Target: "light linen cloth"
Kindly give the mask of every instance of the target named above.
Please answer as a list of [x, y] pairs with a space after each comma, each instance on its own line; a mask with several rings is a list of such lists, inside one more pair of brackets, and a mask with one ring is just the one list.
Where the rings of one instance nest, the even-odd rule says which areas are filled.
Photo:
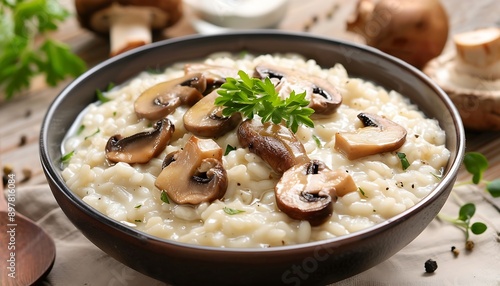
[[[475, 203], [477, 208], [473, 221], [484, 221], [490, 228], [483, 234], [470, 236], [475, 243], [474, 251], [465, 251], [464, 232], [450, 224], [436, 219], [412, 242], [391, 258], [371, 269], [335, 284], [340, 286], [357, 285], [408, 285], [500, 285], [500, 241], [497, 233], [500, 228], [500, 213], [484, 200], [482, 196], [468, 188], [462, 188], [454, 191], [462, 201]], [[75, 285], [166, 285], [161, 282], [148, 277], [122, 264], [109, 256], [95, 246], [76, 229], [58, 206], [48, 185], [19, 187], [16, 193], [16, 211], [38, 222], [55, 240], [57, 253], [53, 268], [42, 284], [47, 285], [60, 286]], [[458, 215], [458, 205], [451, 195], [442, 212], [454, 217]], [[433, 274], [425, 273], [424, 262], [430, 258], [437, 262], [438, 268]], [[461, 252], [456, 258], [451, 251], [453, 245]], [[500, 202], [497, 198], [496, 203]]]

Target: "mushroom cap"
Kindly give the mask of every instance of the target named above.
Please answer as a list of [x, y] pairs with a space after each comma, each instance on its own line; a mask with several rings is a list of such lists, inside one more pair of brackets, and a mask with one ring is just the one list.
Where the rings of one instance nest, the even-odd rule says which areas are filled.
[[359, 0], [355, 13], [348, 19], [347, 30], [361, 35], [366, 40], [366, 44], [377, 48], [384, 52], [399, 58], [420, 69], [430, 60], [440, 55], [447, 43], [449, 30], [448, 15], [439, 0], [381, 0], [377, 1], [369, 0]]
[[156, 30], [169, 27], [173, 25], [179, 21], [183, 14], [182, 0], [75, 0], [75, 7], [80, 25], [85, 28], [102, 34], [107, 34], [109, 27], [106, 29], [98, 29], [92, 25], [92, 16], [97, 12], [109, 8], [113, 3], [125, 6], [152, 7], [152, 11], [153, 15], [151, 25], [151, 29]]
[[311, 225], [318, 225], [326, 221], [330, 216], [333, 210], [333, 203], [338, 196], [357, 190], [356, 186], [350, 175], [343, 171], [329, 169], [322, 161], [316, 160], [312, 160], [307, 162], [295, 165], [285, 172], [275, 188], [276, 201], [278, 208], [289, 216], [294, 219], [310, 221]]
[[221, 112], [223, 107], [215, 105], [215, 101], [218, 96], [217, 89], [208, 94], [186, 111], [183, 117], [183, 121], [185, 129], [197, 136], [208, 137], [218, 137], [223, 135], [229, 131], [234, 129], [242, 119], [241, 113], [235, 113], [228, 117], [223, 117]]
[[465, 128], [469, 130], [484, 131], [496, 131], [500, 130], [500, 79], [487, 79], [457, 72], [456, 66], [457, 64], [455, 52], [450, 52], [430, 61], [425, 67], [423, 71], [443, 89], [454, 103], [461, 116]]
[[406, 140], [407, 132], [405, 128], [394, 122], [384, 117], [375, 114], [365, 113], [359, 113], [358, 117], [365, 127], [360, 128], [353, 132], [337, 132], [335, 135], [335, 143], [334, 148], [340, 152], [346, 155], [348, 159], [352, 160], [371, 155], [386, 152], [394, 151], [400, 148]]
[[156, 187], [166, 192], [171, 200], [178, 204], [190, 204], [195, 205], [204, 202], [210, 202], [223, 197], [226, 191], [228, 183], [227, 173], [222, 164], [222, 150], [216, 142], [211, 139], [200, 139], [195, 136], [191, 136], [182, 150], [178, 151], [171, 155], [167, 155], [165, 166], [157, 178], [155, 182]]
[[128, 137], [122, 138], [122, 135], [115, 135], [109, 138], [105, 148], [107, 159], [112, 162], [141, 163], [147, 163], [154, 157], [158, 155], [163, 151], [170, 140], [175, 128], [175, 127], [169, 119], [165, 118], [155, 123], [155, 129], [151, 131], [138, 133]]
[[211, 84], [220, 86], [225, 82], [227, 77], [233, 77], [233, 78], [238, 76], [238, 69], [225, 66], [215, 65], [208, 64], [199, 62], [200, 63], [188, 63], [184, 65], [184, 70], [185, 74], [196, 73], [201, 73], [207, 80], [207, 85]]
[[244, 148], [248, 147], [250, 151], [256, 154], [269, 164], [274, 171], [280, 174], [295, 165], [309, 161], [306, 150], [302, 144], [290, 130], [284, 126], [279, 124], [274, 124], [270, 121], [263, 124], [258, 120], [254, 119], [247, 119], [239, 125], [237, 132], [238, 139], [240, 143]]
[[141, 94], [134, 102], [134, 108], [135, 112], [139, 118], [146, 118], [150, 120], [158, 120], [174, 112], [177, 107], [184, 104], [191, 106], [203, 98], [202, 92], [206, 89], [206, 82], [204, 77], [200, 73], [186, 74], [185, 76], [156, 84], [145, 90]]

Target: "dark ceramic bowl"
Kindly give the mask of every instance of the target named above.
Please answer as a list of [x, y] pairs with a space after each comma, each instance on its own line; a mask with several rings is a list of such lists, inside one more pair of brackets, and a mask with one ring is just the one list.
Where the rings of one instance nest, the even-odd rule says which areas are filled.
[[[373, 267], [395, 254], [420, 234], [442, 208], [454, 184], [465, 148], [463, 127], [457, 111], [446, 95], [422, 73], [401, 61], [370, 48], [304, 34], [292, 34], [283, 32], [254, 31], [210, 36], [193, 36], [159, 42], [110, 59], [93, 68], [77, 79], [62, 91], [49, 108], [42, 126], [40, 146], [41, 160], [43, 168], [53, 193], [63, 211], [91, 242], [119, 261], [149, 276], [176, 285], [278, 285], [282, 284], [301, 285], [321, 285], [341, 280]], [[79, 113], [89, 104], [95, 101], [95, 89], [105, 89], [109, 82], [120, 83], [134, 76], [141, 71], [182, 61], [198, 59], [219, 51], [263, 53], [290, 52], [299, 53], [308, 58], [315, 59], [320, 66], [329, 67], [337, 63], [343, 64], [351, 76], [358, 76], [399, 92], [408, 97], [424, 111], [428, 117], [436, 118], [447, 133], [446, 145], [451, 152], [451, 157], [438, 186], [426, 197], [412, 208], [380, 224], [358, 232], [329, 240], [290, 246], [268, 248], [234, 249], [199, 246], [169, 241], [143, 233], [109, 218], [86, 204], [67, 187], [60, 173], [61, 143], [64, 136]]]

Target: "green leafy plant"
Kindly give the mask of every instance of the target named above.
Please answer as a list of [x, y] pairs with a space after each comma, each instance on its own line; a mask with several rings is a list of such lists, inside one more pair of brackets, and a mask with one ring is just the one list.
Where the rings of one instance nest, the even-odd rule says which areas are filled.
[[0, 87], [5, 93], [7, 100], [15, 94], [30, 87], [31, 79], [38, 75], [44, 75], [46, 83], [53, 87], [68, 76], [78, 76], [86, 70], [85, 64], [79, 57], [72, 53], [69, 47], [65, 44], [50, 38], [49, 32], [57, 30], [59, 24], [65, 20], [70, 14], [57, 0], [0, 0], [0, 67]]
[[[463, 162], [465, 168], [472, 176], [471, 181], [457, 182], [454, 187], [456, 187], [473, 184], [474, 185], [484, 185], [487, 192], [493, 197], [500, 197], [500, 179], [497, 179], [490, 181], [483, 179], [484, 174], [489, 166], [488, 162], [485, 156], [478, 152], [469, 152], [465, 154]], [[470, 234], [472, 233], [478, 235], [484, 233], [487, 229], [487, 225], [482, 222], [472, 222], [472, 219], [476, 211], [476, 206], [472, 203], [465, 203], [460, 206], [458, 217], [454, 218], [442, 213], [438, 213], [438, 218], [451, 223], [464, 231], [466, 244], [467, 249], [471, 250], [474, 245], [470, 239]]]
[[221, 113], [225, 116], [229, 116], [234, 113], [239, 112], [246, 117], [251, 119], [256, 115], [260, 116], [263, 123], [271, 121], [276, 124], [283, 122], [295, 133], [298, 129], [298, 125], [302, 124], [310, 127], [314, 127], [314, 122], [308, 117], [315, 111], [307, 106], [310, 102], [305, 99], [306, 92], [298, 94], [292, 91], [286, 99], [281, 99], [273, 84], [269, 78], [262, 79], [256, 78], [252, 78], [241, 69], [238, 73], [240, 79], [228, 77], [225, 82], [218, 91], [219, 96], [215, 99], [215, 104], [221, 106], [225, 107]]
[[490, 193], [494, 197], [500, 197], [500, 179], [496, 179], [492, 181], [484, 180], [483, 177], [485, 172], [488, 168], [489, 164], [486, 158], [483, 154], [476, 152], [470, 152], [465, 154], [463, 162], [466, 169], [472, 176], [470, 183], [477, 185], [484, 184], [486, 191]]
[[464, 231], [466, 244], [470, 244], [470, 233], [478, 235], [483, 233], [487, 230], [487, 226], [482, 222], [476, 222], [472, 223], [471, 220], [475, 213], [476, 209], [475, 205], [472, 203], [468, 203], [461, 206], [459, 210], [458, 218], [452, 218], [447, 216], [440, 213], [439, 218], [445, 221], [449, 222], [453, 224], [457, 227], [462, 229]]

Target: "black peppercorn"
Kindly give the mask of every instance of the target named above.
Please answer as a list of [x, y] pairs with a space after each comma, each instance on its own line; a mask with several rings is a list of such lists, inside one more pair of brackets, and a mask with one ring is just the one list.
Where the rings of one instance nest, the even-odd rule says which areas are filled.
[[425, 262], [424, 267], [425, 265], [425, 272], [429, 273], [433, 273], [438, 267], [437, 262], [431, 259], [429, 259]]

